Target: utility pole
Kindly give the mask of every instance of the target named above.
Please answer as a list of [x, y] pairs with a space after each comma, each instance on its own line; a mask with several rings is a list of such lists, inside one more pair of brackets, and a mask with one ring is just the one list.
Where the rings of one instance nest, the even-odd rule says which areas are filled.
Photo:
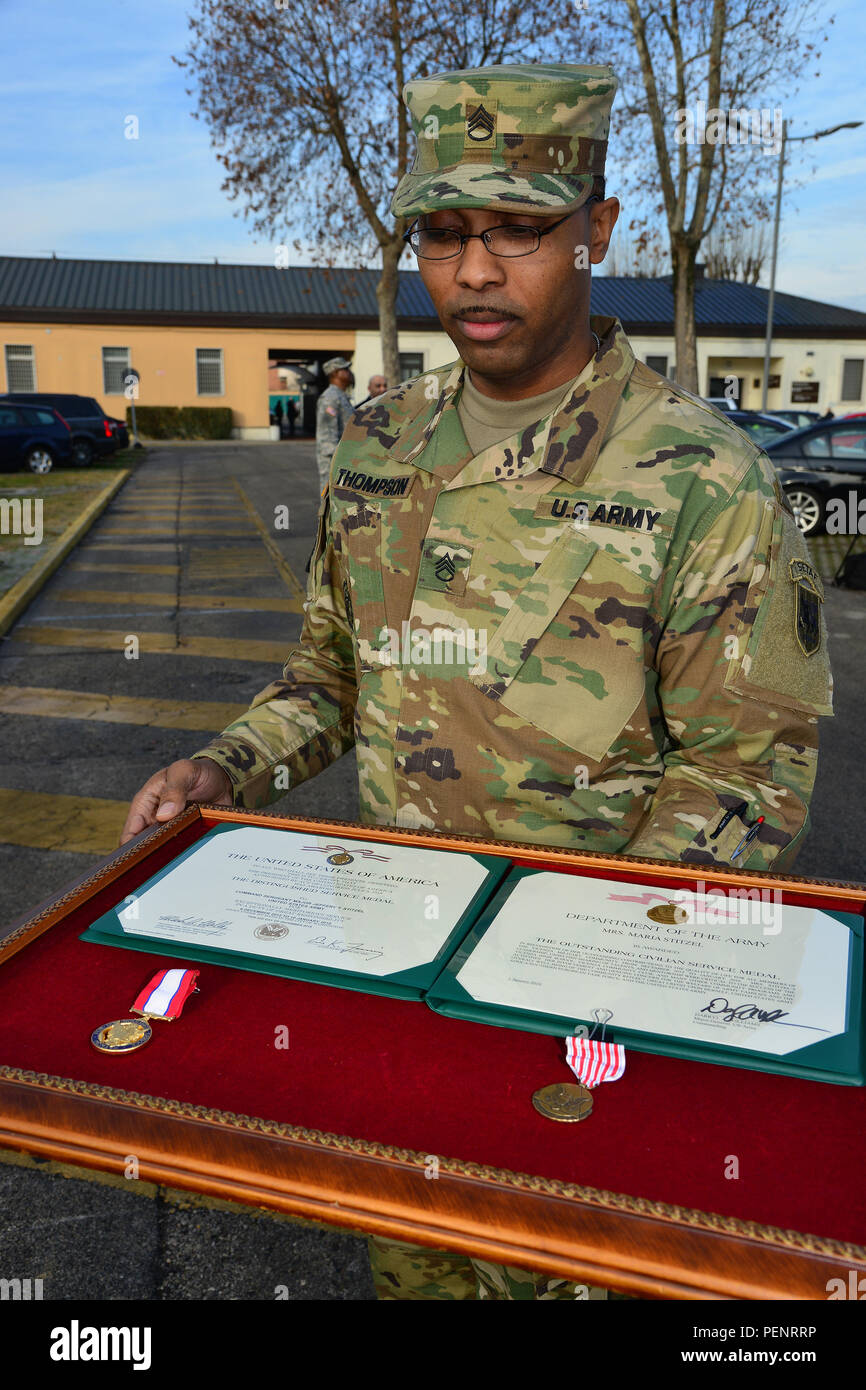
[[790, 136], [787, 132], [788, 123], [786, 119], [782, 124], [782, 136], [780, 145], [775, 206], [774, 227], [766, 326], [762, 402], [762, 411], [767, 412], [773, 324], [776, 276], [785, 153], [786, 144], [795, 141], [817, 140], [830, 135], [841, 129], [856, 128], [862, 125], [862, 121], [847, 122], [819, 132], [801, 136]]

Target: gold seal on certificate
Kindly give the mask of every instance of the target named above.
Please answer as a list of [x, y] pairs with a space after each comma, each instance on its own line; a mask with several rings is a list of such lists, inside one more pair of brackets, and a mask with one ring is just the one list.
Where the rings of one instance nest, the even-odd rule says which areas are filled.
[[535, 1092], [532, 1097], [532, 1102], [537, 1111], [547, 1118], [562, 1122], [575, 1122], [583, 1120], [591, 1114], [593, 1107], [593, 1098], [590, 1090], [581, 1084], [569, 1083], [554, 1083]]
[[689, 920], [689, 912], [683, 906], [670, 902], [647, 909], [647, 917], [653, 921], [665, 925], [681, 924]]

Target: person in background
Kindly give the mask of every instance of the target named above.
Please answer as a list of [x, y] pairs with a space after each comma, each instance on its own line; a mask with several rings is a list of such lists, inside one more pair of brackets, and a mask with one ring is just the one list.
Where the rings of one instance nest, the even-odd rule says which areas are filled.
[[328, 481], [332, 459], [344, 430], [354, 408], [347, 394], [354, 380], [349, 362], [340, 356], [324, 362], [323, 369], [328, 378], [329, 384], [317, 401], [316, 456], [319, 479], [319, 493], [323, 493]]
[[386, 378], [382, 375], [372, 375], [368, 382], [368, 395], [359, 405], [365, 405], [370, 401], [384, 394], [388, 389], [388, 383]]

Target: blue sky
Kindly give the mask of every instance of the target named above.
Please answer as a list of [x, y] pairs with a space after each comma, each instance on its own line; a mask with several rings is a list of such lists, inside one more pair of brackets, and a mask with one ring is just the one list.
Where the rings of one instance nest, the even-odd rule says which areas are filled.
[[[273, 265], [273, 245], [255, 239], [220, 189], [221, 175], [204, 123], [193, 120], [183, 72], [170, 60], [184, 51], [187, 33], [185, 0], [0, 0], [0, 126], [2, 130], [0, 254], [153, 260], [243, 262]], [[789, 176], [783, 213], [778, 289], [866, 310], [863, 243], [866, 224], [866, 126], [799, 149]], [[864, 0], [838, 0], [825, 11], [836, 16], [819, 79], [807, 78], [797, 97], [779, 93], [792, 134], [821, 129], [841, 121], [866, 118], [862, 73], [866, 20]], [[138, 116], [139, 140], [124, 139], [124, 119]], [[611, 193], [616, 191], [614, 151], [608, 160]], [[792, 186], [798, 174], [807, 179], [801, 188]]]

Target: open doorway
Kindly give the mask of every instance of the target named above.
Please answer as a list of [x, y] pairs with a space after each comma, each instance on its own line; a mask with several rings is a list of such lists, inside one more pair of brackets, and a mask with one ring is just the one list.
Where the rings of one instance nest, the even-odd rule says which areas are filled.
[[271, 425], [279, 428], [281, 438], [285, 439], [297, 436], [309, 436], [315, 433], [315, 402], [319, 389], [315, 361], [312, 372], [306, 362], [292, 360], [286, 357], [269, 355], [268, 376], [268, 394]]
[[353, 348], [330, 347], [313, 349], [291, 349], [271, 348], [268, 353], [268, 387], [271, 424], [280, 425], [280, 438], [301, 437], [316, 437], [316, 405], [319, 395], [329, 385], [323, 370], [323, 363], [336, 356], [344, 356], [351, 360]]

